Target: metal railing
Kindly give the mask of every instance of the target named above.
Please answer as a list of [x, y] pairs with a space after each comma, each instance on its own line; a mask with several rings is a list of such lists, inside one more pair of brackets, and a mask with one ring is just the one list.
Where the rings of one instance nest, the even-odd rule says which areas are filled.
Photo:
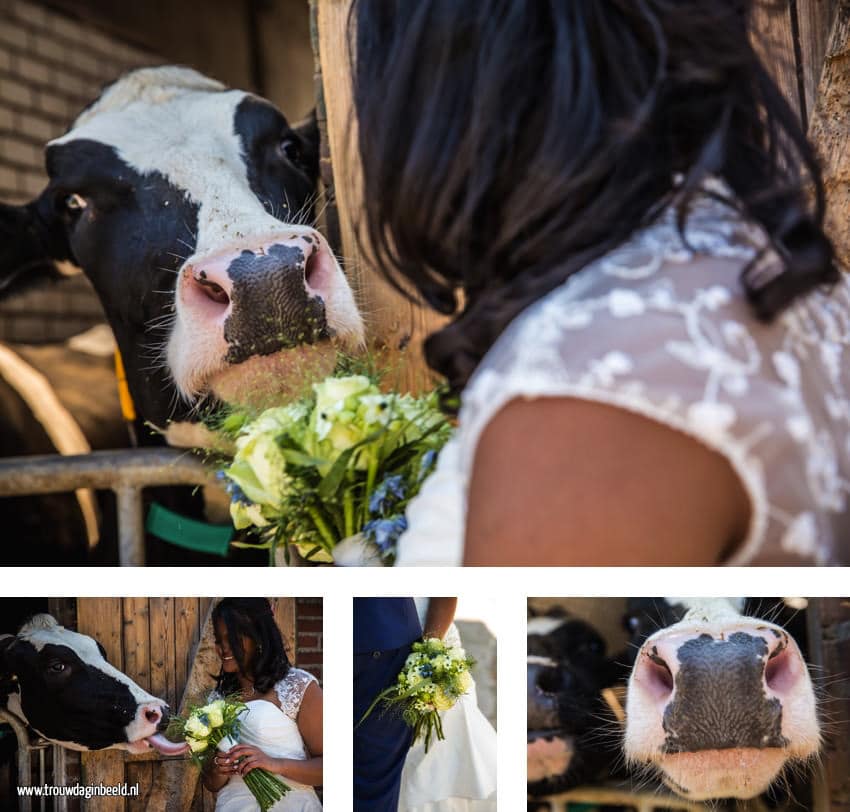
[[192, 452], [169, 448], [98, 451], [82, 455], [39, 455], [0, 459], [0, 497], [34, 495], [75, 491], [82, 488], [113, 491], [117, 501], [118, 543], [119, 561], [122, 566], [141, 566], [145, 564], [144, 525], [142, 490], [147, 487], [179, 485], [207, 485], [215, 482], [211, 472]]
[[[64, 749], [41, 738], [31, 742], [27, 728], [17, 717], [0, 708], [0, 723], [8, 724], [14, 732], [17, 742], [17, 775], [18, 786], [36, 786], [48, 784], [65, 787], [67, 780]], [[42, 796], [37, 800], [39, 812], [46, 812], [49, 808], [56, 812], [67, 812], [67, 797], [58, 796], [50, 798]], [[33, 812], [33, 796], [19, 796], [18, 801], [18, 812]], [[52, 770], [48, 770], [47, 757], [47, 750], [52, 750]], [[37, 773], [33, 772], [33, 756], [37, 756]]]

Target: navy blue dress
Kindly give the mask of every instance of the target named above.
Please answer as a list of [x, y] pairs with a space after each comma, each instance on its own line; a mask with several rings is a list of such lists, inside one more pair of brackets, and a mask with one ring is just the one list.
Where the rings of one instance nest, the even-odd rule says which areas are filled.
[[360, 719], [380, 692], [394, 683], [411, 649], [412, 643], [421, 638], [422, 632], [413, 598], [354, 598], [354, 812], [397, 812], [402, 769], [411, 742], [412, 732], [398, 713], [384, 712], [379, 707], [360, 725]]

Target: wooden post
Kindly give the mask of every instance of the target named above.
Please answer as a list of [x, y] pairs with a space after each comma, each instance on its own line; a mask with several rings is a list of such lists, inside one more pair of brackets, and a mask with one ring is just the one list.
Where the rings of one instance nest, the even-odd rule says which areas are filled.
[[316, 23], [324, 105], [335, 196], [337, 204], [344, 266], [354, 287], [365, 319], [370, 344], [391, 370], [399, 372], [389, 382], [401, 388], [416, 391], [432, 386], [434, 378], [428, 370], [421, 352], [422, 340], [442, 323], [442, 318], [424, 308], [414, 305], [391, 288], [370, 265], [368, 258], [360, 249], [357, 241], [358, 214], [361, 210], [361, 177], [357, 149], [357, 129], [353, 111], [352, 74], [349, 56], [348, 23], [350, 0], [317, 0]]
[[850, 1], [842, 0], [839, 4], [829, 39], [813, 112], [810, 122], [809, 136], [815, 145], [822, 160], [827, 202], [828, 233], [834, 243], [839, 260], [845, 269], [850, 268], [850, 151]]
[[[122, 598], [80, 598], [77, 602], [77, 628], [79, 632], [95, 637], [105, 650], [107, 660], [117, 668], [123, 671], [122, 628]], [[102, 784], [112, 786], [121, 784], [125, 781], [124, 752], [116, 750], [105, 750], [82, 753], [82, 783], [86, 785]], [[115, 796], [106, 796], [83, 802], [83, 809], [101, 812], [125, 812], [125, 799]]]
[[[184, 812], [190, 808], [199, 784], [199, 772], [187, 758], [165, 759], [155, 766], [153, 782], [145, 808], [151, 812]], [[192, 653], [192, 662], [177, 710], [178, 714], [183, 714], [189, 702], [202, 701], [210, 688], [210, 675], [218, 672], [219, 660], [215, 649], [212, 619], [212, 604], [206, 610], [201, 637]]]

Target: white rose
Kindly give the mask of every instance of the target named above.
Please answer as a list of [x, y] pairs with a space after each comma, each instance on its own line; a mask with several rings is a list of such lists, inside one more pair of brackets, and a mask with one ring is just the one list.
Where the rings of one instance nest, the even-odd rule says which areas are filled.
[[205, 740], [201, 740], [195, 739], [190, 737], [186, 739], [191, 752], [194, 753], [198, 753], [202, 752], [207, 749], [209, 743]]
[[207, 737], [210, 733], [210, 729], [197, 715], [191, 715], [185, 724], [185, 729], [191, 736], [197, 739], [202, 739]]

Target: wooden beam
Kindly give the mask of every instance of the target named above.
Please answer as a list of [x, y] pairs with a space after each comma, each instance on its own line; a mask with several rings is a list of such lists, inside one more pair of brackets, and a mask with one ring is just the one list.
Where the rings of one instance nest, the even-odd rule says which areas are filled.
[[[108, 661], [119, 670], [123, 670], [122, 626], [122, 598], [79, 598], [77, 602], [77, 628], [79, 632], [95, 637], [105, 650]], [[104, 784], [110, 786], [117, 786], [125, 781], [124, 753], [117, 749], [82, 753], [82, 783], [86, 785]], [[91, 804], [85, 802], [84, 808], [107, 812], [124, 812], [126, 806], [124, 798], [114, 796], [96, 798]]]
[[799, 67], [801, 71], [806, 109], [810, 119], [817, 102], [817, 92], [827, 48], [833, 20], [840, 0], [796, 0], [796, 13], [801, 63]]
[[355, 288], [359, 304], [365, 316], [370, 343], [385, 361], [386, 367], [394, 372], [389, 383], [415, 392], [433, 385], [433, 376], [428, 370], [421, 352], [422, 340], [442, 323], [441, 317], [422, 307], [416, 306], [392, 289], [371, 266], [367, 255], [361, 251], [357, 240], [358, 218], [362, 196], [361, 171], [357, 154], [357, 127], [353, 112], [352, 76], [349, 58], [348, 20], [351, 0], [317, 0], [316, 21], [323, 94], [335, 194], [338, 210], [344, 267]]
[[794, 31], [796, 24], [792, 16], [792, 0], [777, 0], [777, 2], [756, 2], [753, 6], [753, 44], [763, 61], [770, 71], [794, 111], [801, 117], [800, 83], [798, 82]]
[[850, 150], [850, 0], [840, 0], [828, 43], [813, 113], [810, 120], [809, 135], [819, 154], [822, 162], [827, 201], [827, 224], [828, 232], [835, 245], [839, 260], [845, 269], [850, 267]]
[[[191, 808], [199, 783], [199, 770], [186, 758], [165, 759], [155, 766], [152, 785], [145, 809], [149, 812], [185, 812]], [[177, 714], [183, 714], [188, 704], [205, 700], [206, 694], [210, 689], [210, 675], [218, 673], [220, 664], [215, 648], [212, 618], [212, 603], [207, 608], [203, 623], [203, 631], [193, 653], [191, 668], [177, 708]]]

